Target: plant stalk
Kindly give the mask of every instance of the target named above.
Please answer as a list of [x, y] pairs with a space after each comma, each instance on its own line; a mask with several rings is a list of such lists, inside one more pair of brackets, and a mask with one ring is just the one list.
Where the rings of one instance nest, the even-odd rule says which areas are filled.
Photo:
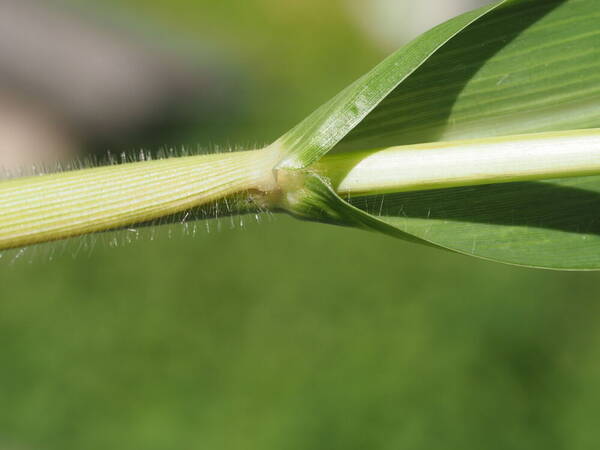
[[277, 168], [282, 153], [268, 149], [176, 158], [100, 167], [11, 180], [0, 182], [0, 250], [18, 247], [90, 233], [132, 226], [193, 209], [209, 203], [244, 193], [262, 208], [279, 208], [293, 210], [293, 204], [311, 193], [304, 188], [303, 177], [305, 171], [315, 172], [330, 181], [339, 195], [364, 195], [471, 185], [594, 175], [600, 174], [600, 128], [573, 131], [413, 145], [329, 155], [303, 171]]
[[0, 182], [0, 250], [60, 239], [78, 235], [130, 226], [192, 209], [223, 198], [245, 192], [266, 193], [276, 188], [272, 167], [277, 163], [277, 155], [267, 150], [249, 151], [184, 157], [108, 166], [16, 179]]
[[471, 140], [400, 146], [361, 152], [342, 153], [324, 157], [311, 168], [318, 173], [330, 179], [335, 190], [342, 195], [363, 195], [454, 187], [462, 186], [594, 175], [600, 174], [600, 128], [574, 131], [545, 133]]

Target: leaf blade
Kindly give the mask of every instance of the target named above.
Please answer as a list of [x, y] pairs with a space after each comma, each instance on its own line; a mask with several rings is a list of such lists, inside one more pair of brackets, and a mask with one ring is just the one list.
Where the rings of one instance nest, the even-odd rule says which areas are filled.
[[357, 125], [400, 83], [409, 76], [434, 53], [463, 29], [507, 1], [503, 1], [459, 16], [434, 28], [387, 58], [371, 71], [344, 90], [275, 142], [272, 146], [280, 148], [284, 156], [278, 168], [295, 169], [306, 167], [329, 151]]
[[[600, 270], [600, 223], [597, 212], [600, 208], [600, 176], [542, 181], [476, 186], [396, 194], [376, 197], [363, 197], [350, 200], [350, 204], [400, 231], [453, 251], [494, 261], [530, 267], [566, 270]], [[514, 196], [516, 190], [520, 191], [520, 196]]]
[[[511, 0], [501, 4], [470, 26], [466, 27], [401, 83], [334, 147], [334, 152], [370, 149], [397, 145], [600, 127], [600, 0], [558, 0], [543, 2], [535, 0]], [[350, 198], [346, 224], [356, 226], [357, 209], [381, 224], [370, 228], [385, 232], [383, 224], [395, 229], [399, 238], [406, 236], [454, 251], [491, 260], [524, 266], [569, 270], [600, 270], [600, 228], [597, 217], [600, 210], [600, 177], [586, 177], [457, 188]], [[372, 222], [360, 219], [361, 227]]]
[[597, 128], [600, 123], [600, 10], [599, 0], [515, 0], [505, 3], [464, 30], [444, 46], [383, 100], [374, 111], [370, 114], [339, 143], [335, 150], [341, 151], [398, 145], [585, 128]]

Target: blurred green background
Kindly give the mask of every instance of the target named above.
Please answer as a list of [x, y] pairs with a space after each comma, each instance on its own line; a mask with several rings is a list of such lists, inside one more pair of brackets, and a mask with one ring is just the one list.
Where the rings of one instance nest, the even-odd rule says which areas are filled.
[[[113, 235], [103, 235], [93, 251], [75, 255], [79, 242], [30, 249], [14, 262], [16, 252], [6, 254], [0, 266], [0, 450], [41, 449], [483, 449], [594, 449], [600, 447], [600, 356], [598, 320], [600, 316], [600, 274], [544, 272], [499, 265], [410, 244], [366, 232], [300, 222], [284, 216], [263, 216], [259, 225], [250, 217], [233, 227], [223, 218], [221, 231], [184, 232], [181, 226], [159, 227], [155, 235], [129, 245], [110, 246]], [[381, 59], [386, 51], [363, 32], [342, 2], [254, 0], [241, 1], [178, 0], [114, 0], [102, 6], [124, 8], [132, 16], [161, 25], [167, 40], [176, 32], [201, 45], [211, 44], [232, 63], [243, 83], [243, 102], [238, 112], [220, 119], [220, 127], [179, 130], [156, 147], [187, 142], [245, 145], [268, 143]]]

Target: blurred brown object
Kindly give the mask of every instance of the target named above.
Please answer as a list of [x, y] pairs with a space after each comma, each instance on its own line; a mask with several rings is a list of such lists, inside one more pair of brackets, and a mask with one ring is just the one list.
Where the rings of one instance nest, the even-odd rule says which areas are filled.
[[5, 91], [0, 93], [0, 180], [5, 177], [37, 172], [40, 167], [48, 166], [58, 160], [65, 160], [74, 157], [77, 147], [75, 140], [55, 118], [42, 107], [23, 98]]
[[[63, 3], [29, 0], [0, 0], [0, 94], [0, 114], [3, 120], [0, 130], [0, 166], [10, 167], [30, 163], [32, 159], [48, 160], [71, 153], [82, 144], [104, 148], [111, 145], [125, 145], [137, 136], [181, 123], [189, 123], [227, 108], [231, 102], [219, 63], [213, 60], [195, 61], [181, 52], [174, 51], [147, 38], [101, 22]], [[28, 139], [16, 138], [29, 135]]]

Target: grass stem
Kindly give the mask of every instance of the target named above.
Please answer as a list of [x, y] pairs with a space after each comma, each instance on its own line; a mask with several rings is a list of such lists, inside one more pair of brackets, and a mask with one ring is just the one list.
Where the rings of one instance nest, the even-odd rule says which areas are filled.
[[0, 182], [0, 249], [19, 247], [83, 234], [135, 225], [188, 210], [233, 195], [248, 191], [267, 192], [276, 187], [272, 169], [277, 161], [277, 155], [265, 150], [204, 155], [158, 160], [100, 167], [32, 177], [19, 178]]
[[447, 142], [401, 146], [362, 152], [343, 153], [326, 156], [311, 168], [329, 178], [339, 194], [362, 195], [474, 185], [592, 175], [600, 174], [600, 129], [581, 130]]

